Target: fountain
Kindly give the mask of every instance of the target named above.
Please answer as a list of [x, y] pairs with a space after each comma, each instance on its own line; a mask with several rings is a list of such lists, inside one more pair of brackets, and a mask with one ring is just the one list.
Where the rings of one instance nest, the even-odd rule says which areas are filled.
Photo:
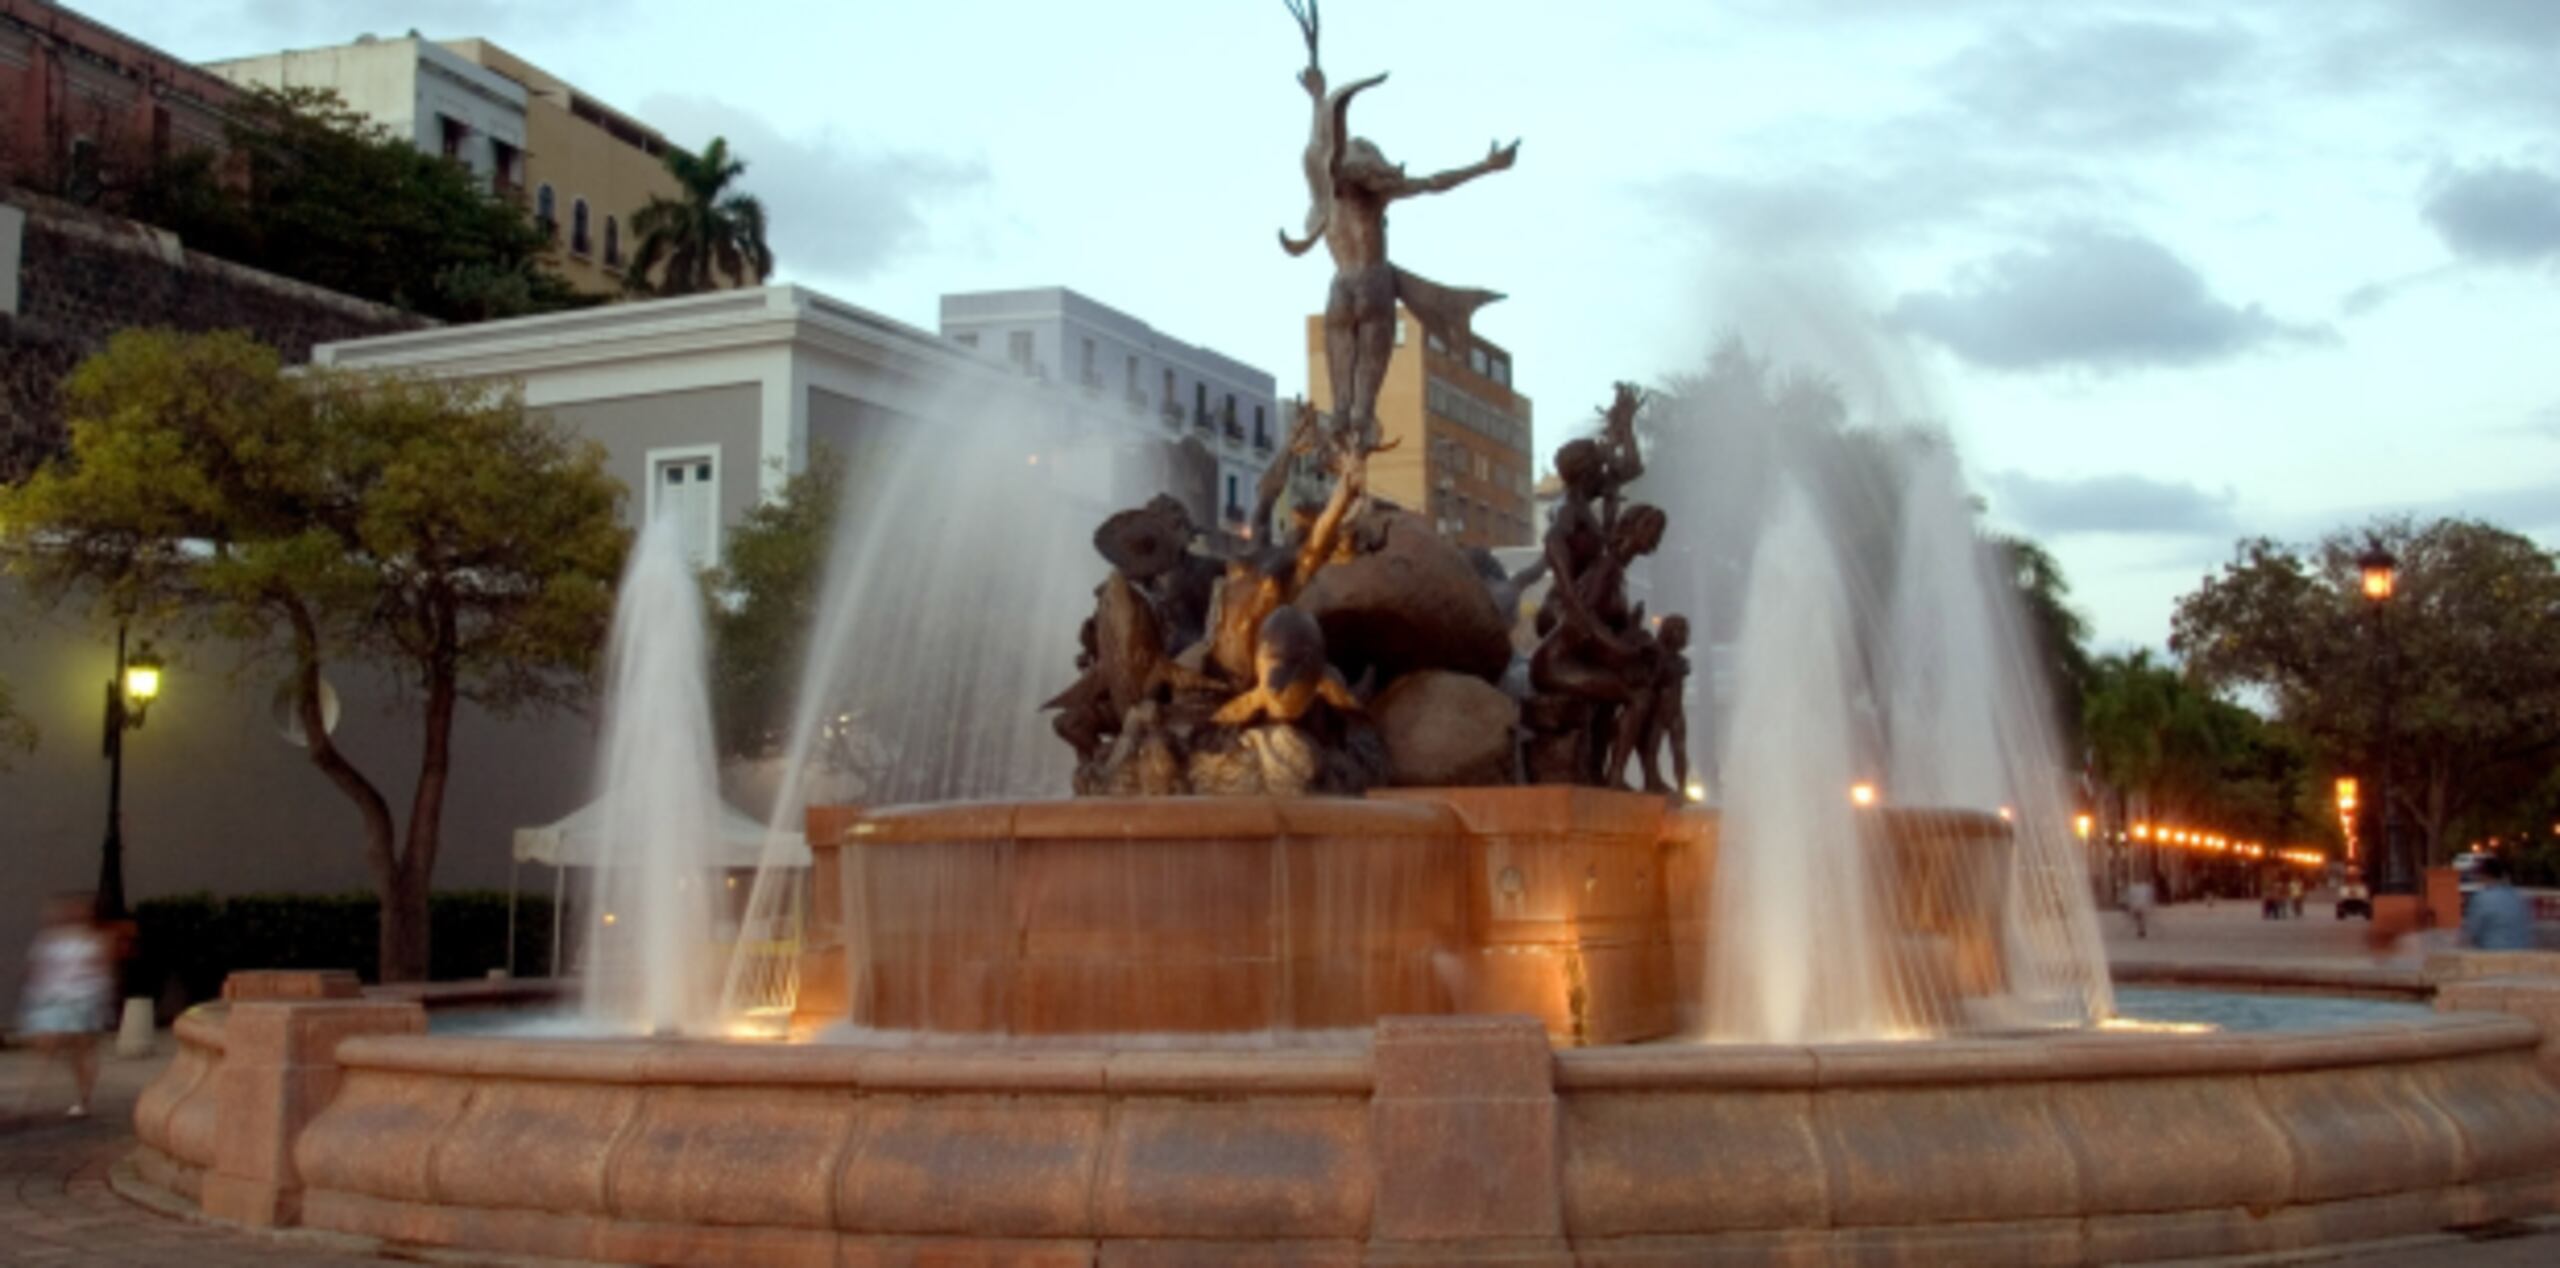
[[[1943, 444], [1902, 470], [1891, 583], [1843, 562], [1838, 490], [1778, 464], [1749, 570], [1718, 806], [1690, 805], [1654, 761], [1686, 738], [1687, 622], [1647, 621], [1628, 575], [1676, 527], [1622, 495], [1644, 471], [1633, 388], [1557, 458], [1568, 491], [1534, 574], [1488, 581], [1416, 517], [1365, 495], [1377, 370], [1395, 301], [1453, 333], [1491, 294], [1438, 287], [1386, 263], [1384, 205], [1512, 166], [1517, 146], [1418, 181], [1348, 134], [1348, 106], [1375, 78], [1328, 90], [1307, 0], [1310, 215], [1292, 253], [1326, 241], [1338, 265], [1326, 322], [1334, 409], [1297, 429], [1331, 489], [1274, 539], [1215, 555], [1179, 504], [1125, 505], [1119, 454], [949, 400], [950, 427], [893, 429], [860, 459], [812, 640], [777, 826], [804, 823], [813, 866], [761, 868], [734, 956], [713, 958], [685, 841], [710, 839], [698, 611], [660, 525], [642, 533], [616, 625], [604, 771], [618, 836], [643, 862], [600, 879], [590, 1000], [609, 1038], [430, 1033], [416, 1003], [348, 998], [335, 978], [247, 975], [178, 1023], [179, 1054], [140, 1102], [130, 1182], [194, 1202], [212, 1217], [493, 1254], [679, 1264], [1675, 1264], [1772, 1259], [2106, 1261], [2281, 1250], [2560, 1211], [2560, 1038], [2560, 976], [2498, 978], [2444, 995], [2494, 1012], [2389, 1011], [2298, 1034], [2118, 1030], [2042, 686]], [[852, 737], [889, 758], [842, 804], [813, 804], [819, 753]], [[1537, 651], [1510, 665], [1505, 614], [1543, 579]], [[2423, 998], [2426, 986], [2345, 973], [2326, 986]], [[1049, 647], [1083, 622], [1073, 669]]]

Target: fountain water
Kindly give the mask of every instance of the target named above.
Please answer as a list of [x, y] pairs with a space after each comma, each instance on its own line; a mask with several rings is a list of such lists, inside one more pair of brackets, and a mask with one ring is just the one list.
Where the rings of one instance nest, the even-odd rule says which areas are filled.
[[1831, 538], [1801, 489], [1780, 493], [1773, 522], [1755, 552], [1736, 666], [1740, 684], [1727, 739], [1723, 830], [1709, 905], [1707, 1031], [1711, 1038], [1790, 1043], [1865, 1038], [1883, 1033], [1894, 1021], [1887, 997], [1876, 900], [1858, 815], [1847, 793], [1857, 774], [1848, 707], [1855, 675], [1847, 603]]
[[1068, 784], [1074, 757], [1051, 732], [1038, 705], [1060, 687], [1054, 637], [1088, 616], [1103, 569], [1088, 543], [1093, 525], [1153, 473], [1152, 446], [1078, 433], [1000, 389], [948, 392], [914, 419], [882, 424], [841, 457], [849, 467], [802, 672], [797, 710], [765, 851], [720, 995], [730, 1017], [787, 1008], [797, 989], [798, 956], [767, 951], [796, 945], [809, 896], [786, 843], [802, 823], [813, 781], [835, 774], [833, 800], [871, 805], [1052, 794]]
[[641, 532], [622, 583], [609, 650], [601, 785], [602, 822], [587, 919], [584, 1011], [590, 1021], [606, 1029], [652, 1033], [701, 1033], [715, 1021], [717, 1001], [703, 961], [715, 934], [718, 822], [717, 761], [705, 682], [705, 647], [701, 593], [673, 516], [659, 516]]

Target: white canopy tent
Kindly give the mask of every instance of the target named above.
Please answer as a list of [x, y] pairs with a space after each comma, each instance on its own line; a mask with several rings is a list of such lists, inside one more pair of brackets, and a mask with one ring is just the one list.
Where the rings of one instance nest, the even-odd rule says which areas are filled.
[[[598, 799], [551, 824], [517, 828], [513, 834], [508, 917], [508, 973], [513, 976], [518, 871], [525, 862], [544, 864], [554, 869], [551, 950], [554, 976], [558, 976], [562, 957], [561, 928], [567, 869], [595, 866], [603, 847], [605, 804]], [[715, 865], [722, 869], [756, 869], [765, 862], [768, 826], [730, 805], [721, 805]], [[780, 866], [807, 868], [812, 861], [803, 832], [787, 831], [776, 844]]]

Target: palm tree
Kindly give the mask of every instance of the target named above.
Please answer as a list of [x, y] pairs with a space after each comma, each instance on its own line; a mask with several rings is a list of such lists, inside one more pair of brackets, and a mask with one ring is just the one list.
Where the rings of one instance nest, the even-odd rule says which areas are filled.
[[763, 283], [772, 272], [774, 260], [766, 241], [766, 218], [760, 202], [752, 195], [730, 191], [730, 186], [747, 168], [744, 160], [731, 156], [724, 138], [715, 138], [699, 156], [671, 149], [663, 159], [680, 186], [679, 198], [654, 197], [630, 222], [637, 239], [626, 281], [633, 291], [662, 295], [694, 294], [721, 288]]

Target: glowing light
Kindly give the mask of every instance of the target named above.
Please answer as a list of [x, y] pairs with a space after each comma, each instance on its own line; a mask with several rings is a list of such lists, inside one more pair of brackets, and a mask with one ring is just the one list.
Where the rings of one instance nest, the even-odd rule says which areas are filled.
[[1028, 456], [1028, 465], [1035, 467], [1039, 465], [1041, 456], [1035, 453]]
[[1693, 803], [1704, 802], [1707, 790], [1701, 781], [1693, 780], [1686, 785], [1684, 792], [1686, 799]]
[[2359, 781], [2354, 777], [2340, 777], [2335, 782], [2336, 803], [2342, 811], [2351, 811], [2356, 808], [2359, 802]]
[[161, 683], [161, 666], [157, 660], [146, 657], [135, 657], [126, 667], [124, 688], [129, 702], [137, 704], [148, 704], [159, 695]]
[[2074, 816], [2073, 823], [2073, 829], [2076, 836], [2082, 840], [2086, 840], [2091, 836], [2094, 825], [2094, 817], [2086, 813], [2081, 813]]
[[602, 925], [611, 926], [617, 923], [617, 917], [615, 913], [608, 911], [603, 913], [601, 919]]
[[2012, 807], [2003, 805], [1997, 808], [1998, 817], [2005, 822], [2014, 822], [2014, 811]]
[[2133, 839], [2147, 841], [2151, 838], [2153, 828], [2148, 822], [2136, 822], [2131, 829]]
[[1852, 804], [1862, 807], [1874, 806], [1878, 799], [1878, 791], [1874, 784], [1866, 782], [1859, 782], [1851, 786], [1849, 793]]
[[2102, 1031], [2126, 1033], [2181, 1034], [2196, 1034], [2215, 1033], [2219, 1028], [2211, 1023], [2188, 1021], [2174, 1021], [2119, 1017], [2102, 1019], [2098, 1024]]

